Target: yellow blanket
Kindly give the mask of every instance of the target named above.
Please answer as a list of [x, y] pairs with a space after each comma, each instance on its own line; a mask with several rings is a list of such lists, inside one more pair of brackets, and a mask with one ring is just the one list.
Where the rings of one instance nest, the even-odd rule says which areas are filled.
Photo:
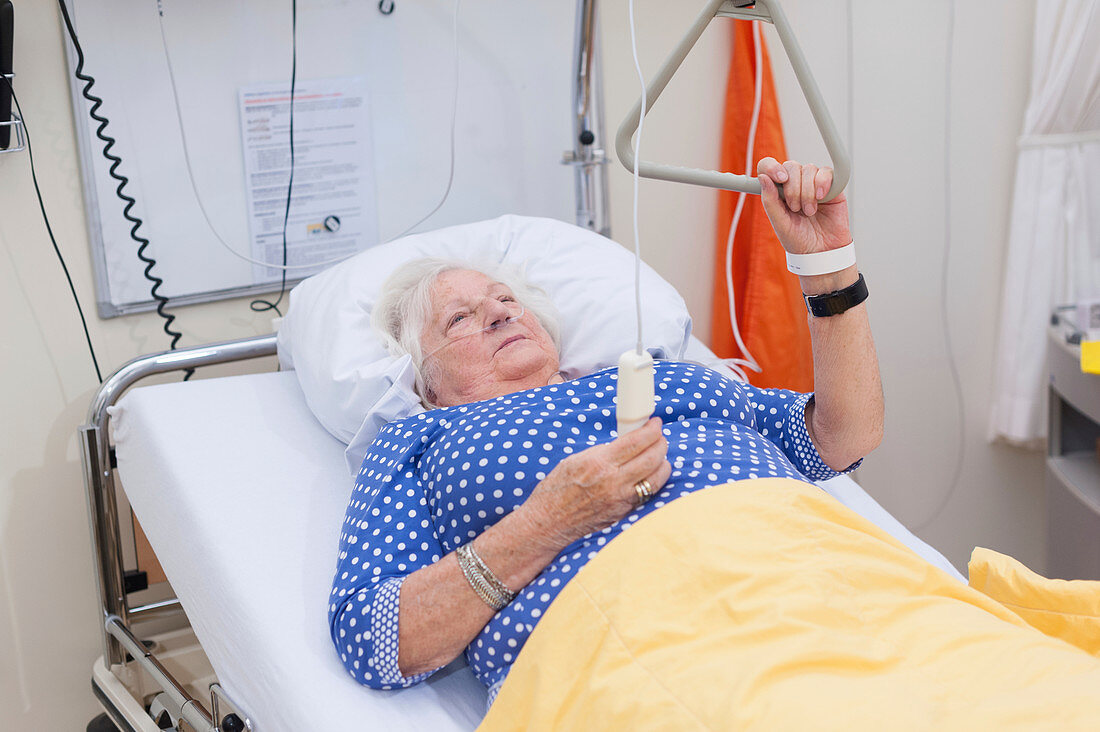
[[875, 730], [1100, 729], [1100, 661], [1065, 642], [1043, 635], [992, 599], [933, 568], [887, 534], [813, 486], [780, 478], [730, 483], [681, 498], [647, 517], [604, 548], [565, 588], [536, 627], [480, 730], [770, 730], [871, 729]]

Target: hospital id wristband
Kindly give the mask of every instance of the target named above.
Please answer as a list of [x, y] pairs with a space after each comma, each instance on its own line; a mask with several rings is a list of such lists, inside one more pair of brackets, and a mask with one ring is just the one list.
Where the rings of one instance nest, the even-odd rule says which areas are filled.
[[808, 276], [828, 274], [846, 269], [856, 263], [854, 241], [843, 247], [828, 251], [809, 254], [798, 254], [786, 253], [787, 270], [801, 276]]

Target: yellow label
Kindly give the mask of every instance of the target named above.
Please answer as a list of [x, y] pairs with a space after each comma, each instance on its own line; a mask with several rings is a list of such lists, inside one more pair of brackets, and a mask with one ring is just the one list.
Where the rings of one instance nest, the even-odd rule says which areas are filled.
[[1081, 344], [1081, 366], [1082, 372], [1096, 374], [1100, 374], [1100, 341], [1083, 341]]

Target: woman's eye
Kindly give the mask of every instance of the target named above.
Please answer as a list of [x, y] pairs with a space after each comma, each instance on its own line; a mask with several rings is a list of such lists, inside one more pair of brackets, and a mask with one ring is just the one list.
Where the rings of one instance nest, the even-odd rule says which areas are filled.
[[456, 313], [450, 317], [452, 318], [447, 321], [447, 329], [449, 330], [455, 326], [460, 324], [466, 317], [465, 313]]

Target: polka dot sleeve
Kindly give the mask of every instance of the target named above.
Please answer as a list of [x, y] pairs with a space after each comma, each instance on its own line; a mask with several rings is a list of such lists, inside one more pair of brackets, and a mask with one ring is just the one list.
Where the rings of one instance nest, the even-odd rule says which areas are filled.
[[405, 578], [394, 577], [380, 583], [374, 599], [371, 626], [371, 634], [374, 640], [374, 665], [379, 676], [379, 685], [383, 688], [403, 687], [412, 685], [431, 676], [434, 671], [408, 677], [402, 676], [398, 662], [398, 623], [400, 603], [400, 592]]
[[407, 677], [401, 675], [398, 664], [400, 595], [402, 583], [409, 574], [440, 559], [443, 551], [430, 516], [428, 500], [417, 465], [420, 451], [431, 428], [430, 419], [413, 419], [392, 423], [380, 433], [363, 464], [343, 523], [337, 568], [331, 595], [329, 611], [331, 636], [346, 670], [358, 681], [374, 688], [389, 689], [409, 686], [429, 677], [433, 672]]
[[753, 406], [753, 415], [756, 429], [765, 437], [782, 449], [797, 470], [811, 480], [826, 480], [855, 470], [862, 462], [862, 458], [841, 471], [832, 470], [822, 459], [811, 439], [806, 424], [805, 412], [807, 404], [813, 399], [813, 393], [801, 393], [778, 389], [761, 389], [745, 385], [749, 398]]

